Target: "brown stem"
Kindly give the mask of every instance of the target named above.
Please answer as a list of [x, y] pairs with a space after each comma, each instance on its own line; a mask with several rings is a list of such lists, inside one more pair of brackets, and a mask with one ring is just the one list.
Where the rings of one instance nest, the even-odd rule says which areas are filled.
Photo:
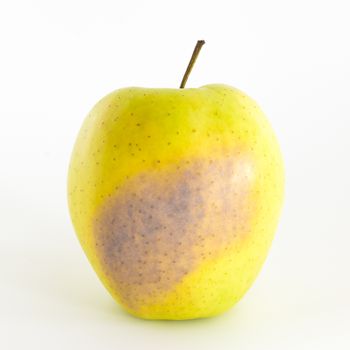
[[201, 49], [205, 42], [204, 40], [198, 40], [195, 47], [185, 73], [182, 80], [180, 87], [180, 88], [184, 88], [186, 84], [187, 80], [189, 76]]

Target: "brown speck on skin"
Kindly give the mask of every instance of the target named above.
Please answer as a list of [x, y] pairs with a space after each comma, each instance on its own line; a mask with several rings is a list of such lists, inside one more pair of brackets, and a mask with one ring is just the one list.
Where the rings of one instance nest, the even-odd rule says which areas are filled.
[[117, 290], [122, 300], [129, 307], [136, 310], [143, 304], [137, 300], [150, 298], [155, 301], [178, 284], [186, 274], [192, 271], [205, 260], [214, 258], [228, 246], [241, 238], [244, 233], [249, 234], [251, 209], [248, 204], [251, 182], [249, 177], [244, 176], [243, 168], [250, 164], [245, 156], [236, 154], [229, 158], [217, 159], [211, 162], [207, 159], [186, 161], [182, 162], [179, 170], [177, 163], [165, 169], [154, 170], [140, 174], [129, 179], [109, 198], [105, 199], [94, 225], [94, 234], [98, 252], [104, 273], [108, 276], [113, 289]]

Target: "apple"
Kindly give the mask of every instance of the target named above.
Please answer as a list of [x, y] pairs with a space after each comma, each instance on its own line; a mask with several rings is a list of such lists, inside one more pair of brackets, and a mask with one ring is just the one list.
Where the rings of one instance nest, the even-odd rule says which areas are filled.
[[214, 316], [227, 310], [241, 298], [252, 284], [263, 264], [275, 232], [283, 198], [284, 180], [283, 161], [276, 137], [266, 117], [256, 103], [241, 91], [226, 85], [214, 84], [196, 88], [184, 88], [188, 75], [203, 42], [198, 42], [180, 89], [168, 88], [162, 89], [133, 87], [116, 90], [99, 101], [86, 118], [77, 138], [70, 163], [68, 181], [68, 194], [70, 214], [79, 240], [91, 264], [104, 285], [116, 301], [131, 314], [146, 319], [189, 319]]

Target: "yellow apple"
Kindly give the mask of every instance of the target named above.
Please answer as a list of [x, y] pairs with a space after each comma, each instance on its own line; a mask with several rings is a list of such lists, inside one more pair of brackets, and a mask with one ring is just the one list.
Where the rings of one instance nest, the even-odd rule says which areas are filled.
[[98, 102], [87, 117], [81, 129], [73, 151], [69, 170], [68, 187], [69, 207], [73, 223], [82, 247], [101, 281], [119, 304], [133, 315], [148, 319], [188, 319], [213, 316], [227, 310], [241, 298], [255, 279], [265, 259], [274, 235], [282, 202], [284, 182], [282, 157], [276, 138], [267, 119], [256, 103], [241, 91], [226, 85], [208, 85], [200, 88], [174, 89], [124, 88], [111, 93]]

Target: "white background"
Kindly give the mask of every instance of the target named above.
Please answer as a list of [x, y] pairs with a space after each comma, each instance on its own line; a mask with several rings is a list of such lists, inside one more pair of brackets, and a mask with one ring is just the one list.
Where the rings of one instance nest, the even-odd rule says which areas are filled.
[[[350, 19], [349, 1], [257, 1], [170, 1], [160, 0], [30, 1], [2, 0], [0, 4], [0, 327], [0, 349], [203, 349], [350, 349], [350, 203]], [[111, 90], [124, 86], [177, 87], [197, 38], [207, 41], [186, 86], [195, 87], [211, 83], [226, 83], [242, 89], [258, 101], [269, 117], [280, 140], [286, 162], [287, 178], [286, 202], [278, 232], [268, 259], [257, 281], [242, 301], [232, 310], [217, 318], [182, 322], [152, 322], [135, 319], [123, 313], [103, 288], [88, 263], [72, 229], [66, 203], [66, 179], [69, 157], [76, 135], [84, 117], [95, 102]]]

